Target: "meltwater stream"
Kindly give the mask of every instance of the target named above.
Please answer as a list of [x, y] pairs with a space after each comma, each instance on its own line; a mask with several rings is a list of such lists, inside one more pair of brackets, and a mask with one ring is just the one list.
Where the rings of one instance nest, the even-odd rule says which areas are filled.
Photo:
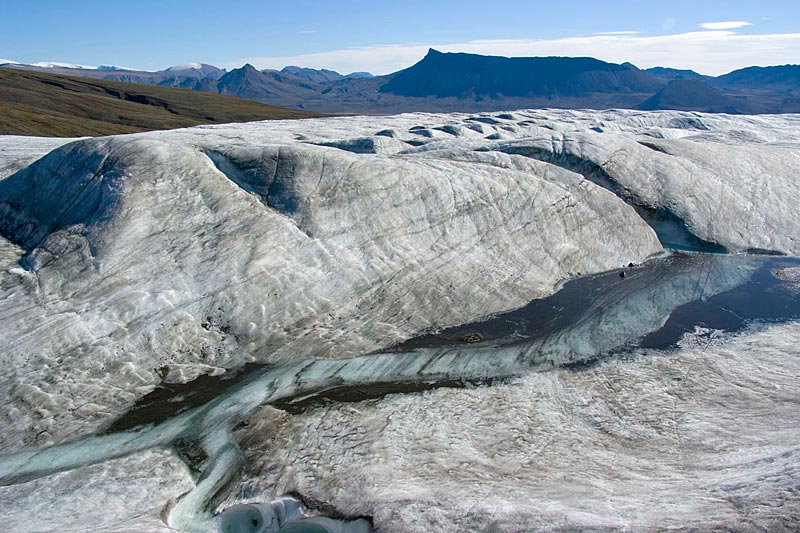
[[[529, 306], [470, 324], [423, 335], [383, 351], [345, 360], [299, 360], [259, 366], [252, 365], [218, 378], [204, 377], [193, 383], [160, 387], [140, 400], [127, 414], [110, 424], [105, 433], [45, 449], [25, 451], [0, 459], [0, 484], [9, 485], [156, 447], [175, 446], [198, 474], [196, 488], [178, 502], [169, 514], [169, 525], [178, 529], [198, 531], [277, 531], [298, 523], [278, 520], [289, 504], [280, 503], [238, 508], [215, 514], [220, 500], [235, 482], [245, 459], [231, 436], [231, 429], [261, 405], [268, 404], [289, 410], [302, 409], [321, 401], [354, 401], [395, 392], [410, 392], [438, 386], [462, 386], [587, 361], [636, 346], [662, 349], [676, 343], [685, 333], [721, 329], [733, 331], [757, 320], [784, 321], [800, 317], [797, 277], [800, 261], [788, 258], [691, 254], [674, 254], [642, 265], [570, 281], [551, 297], [532, 302]], [[370, 527], [364, 520], [334, 520], [318, 517], [307, 526], [318, 531], [364, 531]], [[185, 454], [187, 447], [200, 453]]]

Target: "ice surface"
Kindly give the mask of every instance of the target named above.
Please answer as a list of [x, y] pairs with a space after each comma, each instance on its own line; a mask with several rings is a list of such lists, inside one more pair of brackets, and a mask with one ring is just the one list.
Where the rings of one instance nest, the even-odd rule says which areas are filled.
[[0, 221], [4, 234], [27, 250], [14, 299], [0, 301], [5, 329], [17, 333], [6, 341], [1, 360], [14, 363], [15, 372], [8, 385], [1, 442], [9, 446], [57, 441], [83, 428], [96, 429], [108, 415], [122, 410], [157, 383], [161, 367], [192, 364], [230, 368], [247, 362], [309, 357], [347, 357], [388, 346], [428, 328], [468, 321], [549, 294], [563, 278], [640, 262], [661, 250], [652, 230], [623, 201], [577, 175], [548, 164], [495, 152], [364, 155], [287, 139], [283, 128], [292, 127], [311, 135], [304, 121], [90, 139], [65, 145], [0, 183]]
[[4, 135], [0, 135], [0, 180], [27, 166], [42, 156], [56, 148], [74, 140], [69, 138], [29, 137]]
[[[375, 354], [346, 360], [317, 360], [290, 362], [266, 368], [206, 405], [173, 417], [155, 426], [145, 426], [131, 431], [98, 436], [41, 450], [26, 451], [0, 459], [0, 484], [24, 483], [31, 479], [140, 452], [179, 441], [196, 441], [209, 460], [195, 489], [171, 510], [169, 524], [181, 530], [213, 530], [214, 520], [208, 512], [216, 494], [236, 480], [243, 461], [241, 448], [246, 452], [254, 443], [278, 430], [259, 423], [263, 416], [257, 406], [267, 403], [282, 405], [344, 383], [356, 387], [395, 381], [400, 382], [507, 377], [559, 363], [574, 361], [583, 349], [583, 357], [602, 352], [636, 338], [663, 321], [675, 307], [688, 300], [703, 298], [745, 281], [759, 261], [721, 256], [699, 256], [676, 267], [662, 261], [640, 273], [632, 273], [625, 284], [611, 288], [609, 293], [597, 298], [603, 304], [591, 306], [549, 336], [505, 347], [468, 346], [448, 349], [421, 349], [406, 353]], [[248, 422], [236, 432], [234, 444], [228, 432], [249, 418]], [[261, 502], [273, 496], [261, 494]], [[704, 349], [709, 345], [704, 337]]]
[[[629, 274], [546, 337], [496, 347], [485, 343], [385, 353], [379, 351], [425, 332], [507, 310], [553, 293], [564, 279], [642, 263], [663, 250], [654, 232], [642, 217], [648, 209], [674, 221], [673, 230], [734, 251], [767, 250], [796, 255], [800, 121], [794, 116], [735, 117], [674, 112], [530, 110], [481, 115], [416, 114], [225, 125], [84, 140], [0, 137], [0, 360], [6, 370], [0, 384], [0, 485], [13, 516], [20, 518], [40, 505], [27, 494], [52, 490], [58, 496], [44, 529], [80, 530], [78, 515], [55, 516], [93, 493], [70, 488], [81, 478], [132, 481], [127, 509], [121, 509], [108, 488], [108, 509], [122, 529], [212, 529], [220, 524], [212, 514], [236, 504], [262, 505], [293, 491], [344, 517], [372, 516], [382, 531], [571, 528], [733, 527], [743, 511], [752, 527], [787, 527], [797, 520], [794, 404], [798, 373], [792, 352], [800, 334], [795, 323], [730, 337], [697, 329], [676, 353], [638, 353], [585, 368], [529, 374], [615, 350], [661, 326], [676, 306], [730, 289], [752, 276], [755, 258], [700, 255], [699, 268], [680, 268], [663, 259]], [[150, 426], [98, 435], [160, 382], [239, 368], [245, 363], [267, 364], [216, 399]], [[266, 407], [342, 386], [500, 377], [510, 381], [486, 387], [433, 391], [342, 405], [314, 405], [294, 416]], [[38, 530], [16, 518], [19, 530]]]
[[[145, 426], [131, 431], [98, 436], [41, 450], [33, 449], [0, 459], [0, 484], [25, 483], [32, 479], [133, 454], [179, 441], [196, 441], [206, 456], [214, 459], [206, 465], [196, 488], [170, 511], [170, 525], [181, 530], [206, 530], [214, 524], [206, 510], [218, 492], [235, 480], [243, 462], [239, 447], [230, 440], [228, 431], [264, 403], [284, 403], [345, 383], [355, 387], [377, 383], [467, 379], [510, 376], [597, 354], [636, 338], [661, 323], [675, 307], [688, 300], [706, 297], [740, 283], [754, 271], [754, 264], [762, 261], [722, 256], [699, 256], [676, 267], [663, 260], [633, 273], [597, 300], [603, 304], [591, 306], [548, 336], [504, 347], [470, 346], [447, 349], [420, 349], [405, 353], [376, 354], [344, 360], [317, 360], [290, 362], [266, 368], [206, 405], [173, 417], [155, 426]], [[247, 441], [253, 438], [238, 436], [236, 440]]]
[[182, 495], [194, 487], [189, 471], [173, 453], [165, 450], [148, 450], [141, 453], [44, 477], [17, 485], [0, 487], [0, 504], [3, 510], [3, 531], [46, 531], [77, 532], [88, 531], [170, 531], [160, 516]]
[[[795, 322], [712, 343], [689, 336], [680, 352], [639, 351], [627, 359], [609, 359], [594, 367], [532, 374], [505, 384], [465, 389], [439, 389], [415, 395], [396, 395], [355, 404], [329, 404], [281, 420], [277, 432], [264, 439], [251, 433], [246, 454], [254, 467], [241, 486], [263, 489], [264, 498], [293, 490], [332, 504], [345, 513], [371, 515], [380, 531], [400, 531], [663, 530], [669, 528], [791, 531], [800, 521], [798, 434], [800, 419], [796, 407], [800, 369], [796, 348], [800, 330]], [[259, 428], [257, 420], [250, 419], [250, 427]]]

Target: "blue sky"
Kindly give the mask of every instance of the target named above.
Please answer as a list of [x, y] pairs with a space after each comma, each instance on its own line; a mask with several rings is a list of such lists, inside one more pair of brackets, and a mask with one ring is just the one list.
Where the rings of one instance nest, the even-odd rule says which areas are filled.
[[0, 34], [0, 58], [23, 62], [58, 61], [90, 65], [111, 64], [153, 70], [188, 61], [199, 61], [232, 68], [249, 61], [260, 68], [279, 68], [288, 64], [331, 68], [342, 71], [367, 70], [380, 74], [404, 68], [420, 59], [429, 45], [443, 50], [506, 55], [588, 55], [615, 62], [630, 61], [644, 68], [660, 64], [718, 74], [750, 64], [768, 65], [800, 62], [800, 2], [740, 1], [576, 1], [548, 2], [512, 0], [478, 1], [327, 1], [293, 0], [273, 1], [141, 0], [130, 2], [82, 0], [0, 0], [3, 30]]

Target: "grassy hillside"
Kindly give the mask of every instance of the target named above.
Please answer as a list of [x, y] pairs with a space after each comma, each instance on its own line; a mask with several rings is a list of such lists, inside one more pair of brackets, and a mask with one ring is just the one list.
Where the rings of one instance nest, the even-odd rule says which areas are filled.
[[140, 84], [72, 77], [4, 68], [0, 68], [0, 134], [50, 136], [92, 136], [184, 127], [205, 124], [277, 119], [309, 118], [317, 115], [305, 111], [284, 109], [230, 96]]

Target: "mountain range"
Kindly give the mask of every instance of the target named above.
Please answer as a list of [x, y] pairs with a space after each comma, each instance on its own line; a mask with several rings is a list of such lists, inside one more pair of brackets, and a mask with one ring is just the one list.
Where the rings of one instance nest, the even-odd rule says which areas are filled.
[[525, 108], [594, 108], [674, 109], [739, 114], [799, 112], [800, 108], [800, 65], [744, 68], [718, 77], [706, 76], [693, 71], [659, 67], [642, 70], [629, 63], [615, 64], [588, 57], [542, 57], [512, 58], [459, 53], [444, 53], [431, 49], [424, 58], [409, 68], [382, 77], [360, 72], [344, 75], [331, 70], [288, 66], [280, 70], [259, 70], [248, 64], [229, 71], [201, 63], [189, 63], [154, 72], [132, 70], [109, 66], [90, 68], [60, 63], [10, 64], [5, 66], [114, 81], [142, 83], [229, 95], [277, 106], [326, 113], [349, 113], [380, 114], [417, 111], [462, 112], [507, 110]]

